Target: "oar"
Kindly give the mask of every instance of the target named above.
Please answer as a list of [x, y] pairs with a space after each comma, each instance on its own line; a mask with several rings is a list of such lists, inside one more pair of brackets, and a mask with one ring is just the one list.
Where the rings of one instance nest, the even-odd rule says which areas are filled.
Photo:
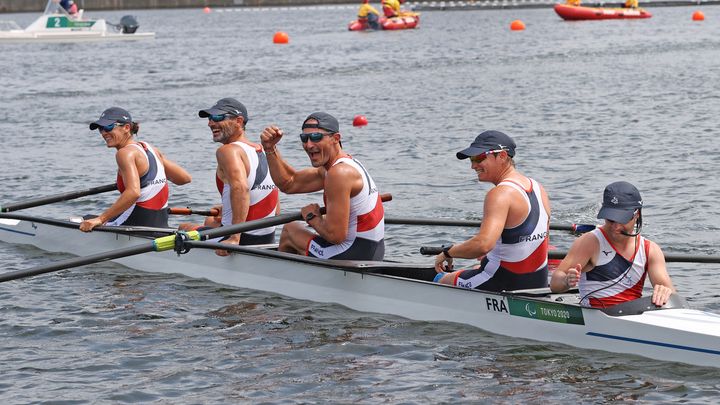
[[[681, 254], [665, 254], [665, 262], [706, 263], [720, 263], [720, 256], [687, 255]], [[424, 246], [420, 248], [420, 253], [424, 255], [436, 255], [442, 252], [442, 247], [428, 246]], [[548, 259], [563, 259], [567, 255], [567, 251], [548, 251]]]
[[116, 190], [117, 188], [116, 183], [106, 184], [108, 185], [99, 186], [81, 190], [58, 194], [8, 205], [0, 208], [0, 212], [9, 212], [58, 202], [70, 200], [85, 196], [93, 195]]
[[[424, 225], [447, 226], [478, 227], [482, 224], [480, 220], [456, 220], [452, 219], [420, 218], [401, 217], [391, 216], [385, 216], [385, 223], [388, 224], [413, 225]], [[566, 225], [562, 224], [551, 224], [549, 229], [554, 230], [570, 231], [577, 233], [584, 233], [593, 230], [597, 226], [590, 224], [570, 224]]]
[[169, 209], [169, 214], [174, 215], [191, 215], [212, 216], [216, 216], [219, 214], [219, 210], [215, 208], [212, 208], [208, 210], [200, 210], [192, 209], [189, 207], [173, 207]]
[[[9, 281], [56, 271], [130, 256], [155, 251], [159, 252], [175, 249], [177, 235], [170, 235], [155, 239], [148, 243], [82, 257], [68, 259], [26, 270], [21, 270], [0, 274], [0, 282]], [[191, 231], [180, 235], [190, 240], [203, 241], [211, 239], [268, 227], [280, 225], [302, 219], [301, 211], [283, 214], [276, 216], [203, 231]], [[384, 202], [392, 200], [391, 194], [382, 194], [381, 198]]]

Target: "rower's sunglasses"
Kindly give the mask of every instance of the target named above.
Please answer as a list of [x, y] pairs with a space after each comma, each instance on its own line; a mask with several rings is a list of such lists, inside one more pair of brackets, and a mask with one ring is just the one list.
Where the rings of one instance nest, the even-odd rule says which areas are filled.
[[333, 133], [313, 132], [311, 133], [302, 133], [299, 135], [302, 143], [307, 143], [309, 139], [310, 140], [316, 143], [322, 140], [324, 136], [331, 136], [335, 134]]
[[126, 125], [123, 123], [116, 122], [105, 126], [98, 126], [98, 130], [101, 132], [110, 132], [118, 125]]
[[473, 163], [480, 163], [485, 160], [488, 155], [502, 152], [505, 149], [501, 149], [499, 150], [493, 150], [485, 152], [482, 153], [475, 156], [470, 157], [470, 161]]
[[228, 118], [233, 118], [237, 116], [235, 116], [231, 114], [220, 114], [216, 115], [208, 115], [207, 119], [213, 122], [220, 122]]

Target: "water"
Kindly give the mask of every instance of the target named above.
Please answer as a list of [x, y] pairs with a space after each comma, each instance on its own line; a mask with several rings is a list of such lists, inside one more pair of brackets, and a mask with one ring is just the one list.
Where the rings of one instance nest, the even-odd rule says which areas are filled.
[[[278, 124], [291, 134], [279, 144], [283, 155], [297, 168], [309, 164], [296, 138], [302, 119], [313, 110], [325, 110], [339, 117], [345, 148], [368, 167], [382, 190], [395, 196], [385, 209], [391, 215], [468, 219], [482, 217], [482, 199], [489, 186], [478, 184], [468, 166], [453, 156], [484, 129], [501, 129], [516, 138], [518, 168], [543, 183], [553, 202], [553, 223], [593, 223], [605, 184], [622, 179], [637, 184], [646, 202], [644, 233], [671, 253], [719, 255], [720, 206], [715, 181], [720, 153], [717, 135], [720, 86], [717, 75], [720, 45], [717, 9], [706, 8], [707, 22], [691, 23], [689, 8], [656, 8], [648, 21], [563, 22], [549, 9], [423, 13], [418, 31], [353, 33], [343, 30], [356, 11], [351, 7], [201, 13], [199, 9], [136, 11], [142, 30], [158, 32], [154, 42], [3, 45], [0, 60], [1, 203], [110, 183], [116, 171], [112, 153], [86, 125], [110, 105], [124, 106], [141, 125], [140, 139], [148, 140], [192, 173], [193, 184], [172, 188], [172, 205], [206, 208], [218, 200], [213, 179], [215, 146], [198, 110], [225, 96], [236, 96], [248, 106], [250, 138], [256, 138], [266, 124]], [[497, 336], [463, 325], [409, 321], [396, 317], [356, 312], [335, 304], [319, 304], [172, 275], [143, 273], [107, 263], [0, 285], [2, 359], [0, 395], [4, 403], [66, 403], [409, 402], [575, 402], [590, 403], [623, 401], [708, 403], [720, 394], [720, 371]], [[429, 263], [417, 254], [419, 246], [461, 241], [472, 235], [473, 229], [388, 226], [388, 257]], [[672, 263], [668, 267], [676, 287], [696, 308], [720, 312], [716, 265]], [[0, 263], [6, 272], [68, 257], [27, 247], [1, 244]], [[112, 203], [111, 193], [26, 211], [56, 217], [97, 212]], [[286, 213], [320, 198], [283, 195]], [[574, 237], [554, 231], [552, 244], [566, 250]], [[272, 36], [278, 29], [290, 33], [289, 46], [272, 45]], [[355, 114], [365, 114], [371, 124], [364, 129], [350, 126]], [[526, 32], [510, 32], [509, 23], [516, 18], [526, 22]], [[35, 14], [3, 15], [27, 26]], [[115, 22], [126, 12], [116, 12], [102, 15]]]

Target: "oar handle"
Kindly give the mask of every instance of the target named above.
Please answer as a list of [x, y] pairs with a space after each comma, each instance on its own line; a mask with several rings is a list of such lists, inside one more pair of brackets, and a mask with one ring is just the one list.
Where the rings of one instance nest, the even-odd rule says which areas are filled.
[[[701, 263], [720, 263], [720, 257], [716, 256], [688, 255], [678, 254], [664, 254], [665, 260], [667, 262]], [[432, 246], [424, 246], [420, 248], [420, 253], [424, 255], [436, 255], [442, 252], [442, 247]], [[560, 260], [564, 259], [568, 252], [566, 251], [548, 251], [548, 259], [558, 259]]]
[[[189, 207], [173, 207], [168, 209], [169, 215], [193, 215], [212, 216], [216, 216], [220, 213], [218, 209], [214, 208], [207, 210], [199, 210], [193, 209]], [[388, 193], [380, 195], [382, 201], [387, 202], [392, 200], [392, 195]]]
[[[423, 246], [419, 248], [422, 255], [437, 255], [441, 253], [443, 248], [436, 246]], [[567, 251], [548, 251], [548, 259], [563, 259], [567, 253]]]
[[212, 208], [208, 210], [196, 210], [189, 207], [173, 207], [168, 209], [169, 215], [192, 215], [211, 216], [215, 216], [219, 215], [219, 210], [215, 208]]
[[58, 202], [65, 201], [91, 195], [117, 190], [117, 185], [115, 183], [104, 185], [87, 189], [53, 195], [30, 200], [19, 203], [11, 204], [0, 208], [0, 212], [9, 212], [48, 204]]
[[[385, 216], [385, 224], [410, 225], [445, 226], [474, 227], [480, 227], [482, 222], [479, 220], [463, 220], [436, 218], [421, 218], [390, 216]], [[589, 224], [550, 224], [550, 229], [553, 230], [567, 231], [577, 233], [584, 233], [590, 231], [595, 228], [595, 225]]]

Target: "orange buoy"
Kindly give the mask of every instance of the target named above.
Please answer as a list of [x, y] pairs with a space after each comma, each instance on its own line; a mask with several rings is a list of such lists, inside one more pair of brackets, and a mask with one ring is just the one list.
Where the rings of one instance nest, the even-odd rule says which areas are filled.
[[520, 20], [513, 20], [510, 25], [510, 29], [513, 31], [521, 31], [525, 29], [525, 24]]
[[692, 20], [695, 21], [704, 21], [705, 17], [703, 12], [701, 11], [695, 11], [692, 16]]
[[289, 37], [287, 33], [280, 31], [279, 31], [274, 34], [273, 41], [273, 43], [278, 44], [287, 44], [289, 41]]
[[353, 122], [353, 126], [358, 127], [362, 126], [366, 126], [368, 123], [368, 122], [367, 118], [363, 115], [356, 115], [354, 118]]
[[204, 13], [209, 13], [211, 12], [211, 8], [209, 7], [204, 7], [203, 10]]

